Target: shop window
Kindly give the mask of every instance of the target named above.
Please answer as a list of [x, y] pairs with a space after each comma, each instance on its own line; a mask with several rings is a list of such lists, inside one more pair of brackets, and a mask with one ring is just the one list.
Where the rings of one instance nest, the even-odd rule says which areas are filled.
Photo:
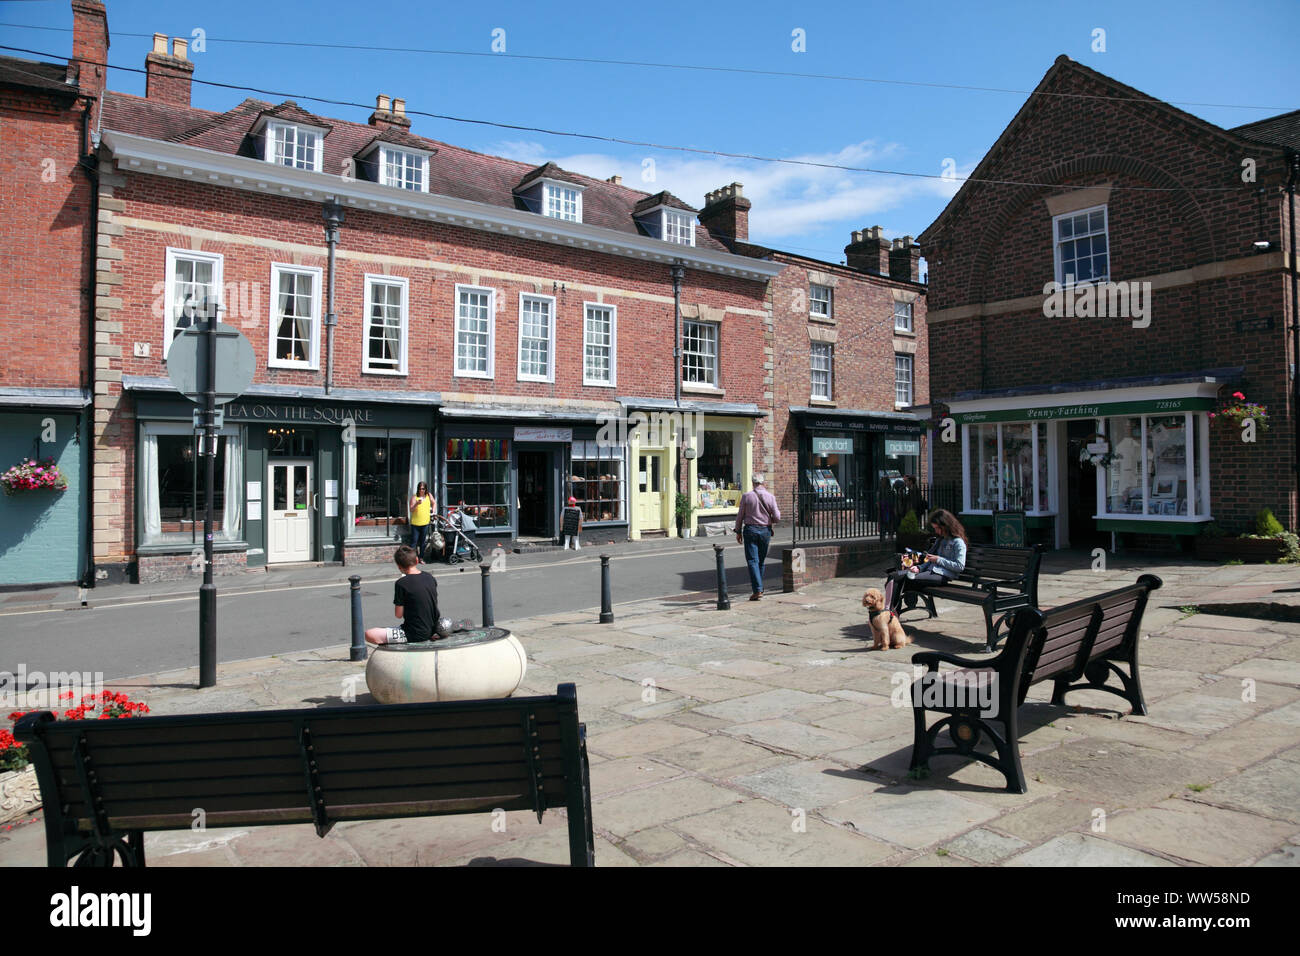
[[740, 431], [720, 430], [706, 430], [703, 434], [697, 468], [697, 507], [704, 509], [735, 507], [739, 505], [741, 473], [743, 462], [743, 435]]
[[1049, 468], [1052, 445], [1044, 422], [966, 425], [966, 473], [967, 511], [1023, 510], [1029, 513], [1053, 513], [1055, 506]]
[[807, 460], [809, 467], [804, 468], [802, 475], [804, 490], [813, 492], [820, 498], [855, 497], [860, 483], [860, 456], [855, 455], [855, 438], [849, 433], [828, 434], [820, 433], [811, 437], [810, 456]]
[[1132, 515], [1186, 517], [1208, 514], [1208, 486], [1201, 467], [1201, 429], [1204, 415], [1186, 414], [1112, 417], [1106, 420], [1106, 435], [1110, 450], [1108, 462], [1104, 472], [1106, 512], [1110, 515]]
[[463, 504], [474, 512], [480, 529], [509, 528], [511, 524], [510, 502], [511, 498], [510, 442], [506, 439], [449, 438], [446, 444], [446, 504], [457, 506]]
[[582, 510], [584, 523], [591, 523], [624, 520], [624, 504], [625, 496], [623, 446], [604, 446], [594, 441], [573, 441], [572, 448], [571, 492]]
[[[139, 491], [144, 545], [175, 543], [179, 545], [202, 545], [206, 505], [203, 484], [203, 470], [206, 466], [198, 442], [190, 424], [149, 424], [141, 425]], [[218, 438], [213, 495], [214, 509], [214, 539], [222, 541], [241, 540], [243, 492], [243, 445], [239, 427], [223, 429]]]
[[404, 538], [409, 520], [409, 500], [420, 481], [427, 481], [426, 448], [424, 432], [371, 429], [357, 429], [356, 443], [344, 446], [345, 486], [356, 491], [355, 504], [347, 503], [344, 515], [352, 537]]

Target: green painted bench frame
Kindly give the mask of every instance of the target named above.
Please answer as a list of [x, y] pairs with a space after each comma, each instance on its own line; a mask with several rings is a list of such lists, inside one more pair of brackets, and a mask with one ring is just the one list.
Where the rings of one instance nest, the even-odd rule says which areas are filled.
[[[1141, 622], [1150, 593], [1163, 585], [1160, 577], [1144, 573], [1136, 584], [1045, 611], [1028, 608], [1017, 614], [1003, 651], [992, 659], [974, 660], [942, 652], [923, 652], [913, 655], [913, 664], [927, 666], [927, 675], [954, 675], [953, 671], [939, 672], [940, 662], [962, 667], [967, 678], [980, 671], [995, 676], [996, 712], [986, 716], [976, 707], [955, 705], [956, 696], [945, 706], [925, 702], [918, 682], [913, 685], [914, 744], [909, 771], [914, 778], [927, 775], [931, 756], [957, 754], [986, 763], [1004, 774], [1009, 792], [1028, 792], [1020, 757], [1017, 713], [1031, 685], [1048, 679], [1055, 683], [1051, 703], [1063, 704], [1066, 693], [1079, 690], [1098, 690], [1118, 695], [1130, 704], [1133, 715], [1146, 716], [1147, 710], [1141, 687], [1138, 662]], [[983, 736], [989, 737], [993, 752], [989, 755], [975, 749]], [[937, 747], [938, 734], [947, 729], [952, 746]], [[948, 715], [927, 728], [927, 712]]]
[[47, 711], [25, 715], [14, 728], [15, 737], [28, 746], [43, 797], [48, 866], [113, 866], [116, 854], [125, 866], [145, 866], [143, 832], [188, 829], [201, 814], [205, 827], [251, 826], [311, 822], [321, 838], [340, 820], [379, 819], [529, 809], [541, 820], [545, 809], [566, 809], [571, 863], [577, 867], [595, 865], [585, 726], [578, 721], [576, 686], [567, 682], [552, 696], [454, 702], [378, 705], [62, 722]]

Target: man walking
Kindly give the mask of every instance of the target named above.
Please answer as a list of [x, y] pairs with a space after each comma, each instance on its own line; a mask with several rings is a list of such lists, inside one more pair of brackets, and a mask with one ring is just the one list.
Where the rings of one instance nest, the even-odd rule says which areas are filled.
[[744, 546], [752, 590], [750, 601], [761, 600], [763, 592], [763, 568], [771, 541], [773, 525], [781, 519], [779, 507], [774, 497], [764, 486], [764, 475], [755, 473], [752, 478], [753, 490], [742, 495], [734, 530], [738, 542]]

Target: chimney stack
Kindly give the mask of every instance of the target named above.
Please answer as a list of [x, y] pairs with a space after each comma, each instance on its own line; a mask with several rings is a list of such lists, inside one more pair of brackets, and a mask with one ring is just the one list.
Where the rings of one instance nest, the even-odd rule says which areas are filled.
[[845, 247], [846, 261], [849, 267], [866, 273], [884, 276], [890, 276], [890, 260], [891, 242], [882, 236], [882, 227], [876, 225], [863, 230], [852, 232], [852, 242]]
[[734, 182], [706, 194], [704, 208], [699, 214], [700, 222], [712, 236], [730, 247], [735, 242], [748, 242], [748, 214], [753, 204], [743, 196], [743, 184]]
[[614, 185], [618, 186], [622, 186], [622, 179], [621, 175], [616, 174], [608, 178], [607, 182]]
[[[97, 98], [93, 110], [98, 110], [100, 97], [106, 85], [106, 67], [98, 64], [106, 64], [109, 44], [106, 10], [104, 4], [98, 0], [71, 0], [74, 20], [73, 54], [69, 62], [68, 79], [76, 82], [82, 93]], [[97, 117], [92, 117], [92, 126], [97, 126]]]
[[367, 121], [373, 127], [384, 129], [394, 128], [403, 130], [407, 130], [411, 125], [411, 121], [406, 115], [406, 101], [401, 98], [391, 98], [387, 95], [379, 94], [376, 98], [376, 108]]
[[905, 236], [900, 239], [894, 239], [889, 256], [889, 274], [891, 278], [915, 282], [919, 282], [919, 262], [921, 255], [920, 247], [914, 244], [913, 237]]
[[146, 57], [146, 98], [173, 105], [187, 107], [191, 106], [191, 80], [195, 65], [188, 59], [188, 41], [180, 38], [173, 39], [170, 55], [168, 51], [168, 37], [160, 32], [153, 35], [153, 49]]

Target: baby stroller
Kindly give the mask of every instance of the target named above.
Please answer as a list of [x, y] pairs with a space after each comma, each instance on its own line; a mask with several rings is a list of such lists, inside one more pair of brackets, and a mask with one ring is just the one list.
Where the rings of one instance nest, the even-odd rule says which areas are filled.
[[448, 563], [453, 565], [467, 560], [477, 563], [482, 562], [482, 553], [468, 533], [477, 529], [473, 519], [467, 514], [455, 508], [450, 508], [447, 517], [438, 516], [439, 527], [445, 539], [445, 549]]

